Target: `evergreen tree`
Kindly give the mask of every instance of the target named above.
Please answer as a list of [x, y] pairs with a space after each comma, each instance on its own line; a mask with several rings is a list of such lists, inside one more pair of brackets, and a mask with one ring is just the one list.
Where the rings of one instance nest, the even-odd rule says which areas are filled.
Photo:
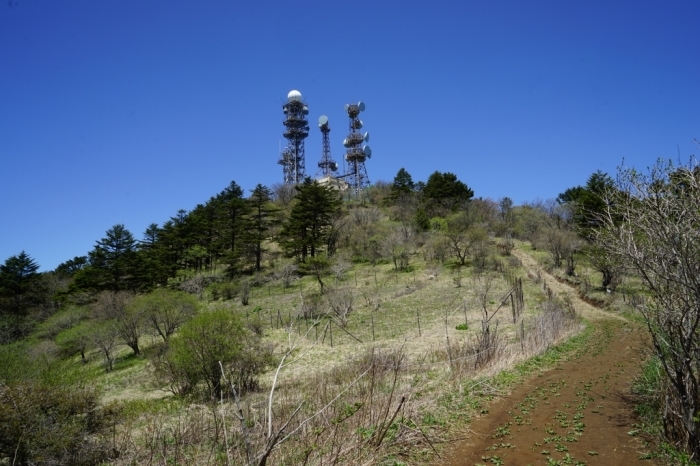
[[309, 255], [313, 258], [325, 242], [333, 219], [340, 213], [342, 202], [338, 193], [329, 187], [320, 185], [308, 177], [304, 182], [296, 187], [297, 192], [289, 219], [284, 225], [281, 234], [282, 239], [281, 243], [287, 252], [297, 256], [303, 263]]
[[423, 190], [423, 194], [426, 199], [439, 202], [450, 201], [467, 201], [473, 197], [474, 193], [466, 184], [459, 180], [455, 174], [448, 172], [442, 173], [436, 171], [430, 175], [426, 184]]
[[76, 273], [73, 289], [97, 291], [106, 290], [118, 291], [123, 290], [135, 290], [143, 284], [139, 282], [139, 258], [136, 253], [136, 241], [131, 233], [123, 224], [118, 224], [107, 230], [105, 237], [96, 242], [94, 249], [89, 252], [89, 266]]
[[255, 271], [261, 271], [261, 265], [262, 255], [265, 250], [262, 246], [263, 242], [267, 238], [269, 230], [277, 223], [277, 217], [278, 209], [274, 208], [271, 202], [271, 190], [265, 186], [259, 184], [250, 192], [252, 193], [248, 201], [248, 214], [246, 218], [244, 241], [250, 248], [255, 260]]
[[395, 198], [399, 197], [401, 195], [411, 194], [415, 190], [415, 185], [410, 174], [402, 167], [397, 173], [395, 177], [391, 186], [392, 197]]
[[42, 299], [36, 288], [39, 283], [39, 275], [37, 271], [39, 266], [24, 250], [20, 254], [12, 256], [5, 261], [3, 265], [0, 265], [0, 314], [10, 313], [16, 315], [25, 314], [28, 308], [38, 303]]
[[227, 188], [217, 195], [214, 201], [218, 215], [218, 229], [219, 235], [218, 239], [225, 261], [229, 266], [229, 273], [234, 272], [238, 266], [241, 251], [240, 250], [239, 240], [243, 229], [243, 220], [248, 211], [248, 205], [243, 197], [244, 192], [242, 188], [232, 181]]

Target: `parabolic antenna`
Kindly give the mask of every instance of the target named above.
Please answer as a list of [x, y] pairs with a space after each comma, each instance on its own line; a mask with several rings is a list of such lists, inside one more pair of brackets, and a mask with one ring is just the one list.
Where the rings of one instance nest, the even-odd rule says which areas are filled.
[[363, 123], [362, 121], [358, 119], [359, 120], [355, 120], [354, 124], [354, 128], [357, 129], [361, 129], [363, 127]]
[[345, 104], [344, 108], [346, 112], [349, 108], [349, 104]]
[[300, 92], [296, 90], [293, 90], [289, 92], [287, 97], [289, 102], [294, 101], [300, 101], [302, 100], [302, 96]]
[[361, 111], [365, 111], [365, 106], [364, 102], [360, 101], [359, 103], [358, 101], [358, 106], [360, 110]]
[[304, 106], [303, 108], [303, 112], [306, 116], [309, 112], [308, 107], [306, 106]]
[[328, 117], [325, 115], [321, 115], [318, 120], [319, 125], [323, 126], [324, 125], [328, 123]]
[[334, 162], [332, 168], [331, 166], [332, 171], [337, 171], [338, 169], [338, 163]]
[[366, 132], [363, 137], [363, 138], [365, 142], [369, 142], [370, 138], [370, 136], [368, 132]]
[[371, 158], [372, 151], [371, 150], [370, 146], [366, 145], [364, 146], [363, 146], [362, 150], [364, 154], [367, 158]]

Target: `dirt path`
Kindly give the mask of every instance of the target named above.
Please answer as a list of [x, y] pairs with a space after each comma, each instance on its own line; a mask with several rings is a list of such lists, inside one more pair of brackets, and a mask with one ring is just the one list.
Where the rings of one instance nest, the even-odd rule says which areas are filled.
[[496, 465], [514, 466], [539, 465], [653, 465], [651, 461], [638, 459], [645, 451], [633, 425], [632, 408], [625, 395], [642, 362], [644, 330], [637, 325], [598, 309], [579, 299], [572, 290], [543, 271], [530, 256], [518, 251], [524, 266], [533, 271], [538, 270], [554, 291], [561, 295], [569, 294], [578, 312], [594, 323], [594, 333], [587, 347], [556, 367], [531, 379], [489, 407], [490, 413], [473, 420], [470, 437], [454, 446], [441, 463], [452, 466]]

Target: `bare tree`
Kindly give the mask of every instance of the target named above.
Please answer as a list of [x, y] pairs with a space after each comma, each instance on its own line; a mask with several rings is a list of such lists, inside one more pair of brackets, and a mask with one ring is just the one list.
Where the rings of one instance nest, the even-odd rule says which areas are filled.
[[605, 228], [598, 233], [596, 240], [599, 247], [641, 278], [648, 290], [649, 298], [640, 309], [649, 331], [655, 352], [666, 376], [659, 399], [663, 407], [664, 432], [669, 441], [688, 452], [692, 461], [700, 460], [700, 227], [700, 171], [697, 167], [687, 166], [674, 167], [672, 163], [659, 161], [646, 175], [629, 168], [619, 169], [616, 191], [608, 193], [607, 210], [600, 219]]
[[106, 373], [113, 371], [115, 357], [114, 352], [118, 344], [119, 334], [115, 321], [111, 320], [94, 326], [90, 329], [89, 336], [91, 341], [103, 355]]
[[110, 320], [114, 322], [114, 326], [119, 336], [123, 339], [125, 344], [131, 348], [136, 355], [140, 354], [139, 340], [144, 331], [145, 325], [145, 316], [142, 309], [134, 308], [129, 305], [133, 298], [133, 294], [123, 291], [116, 292], [106, 291], [99, 295], [95, 307], [95, 311], [98, 317], [102, 320]]

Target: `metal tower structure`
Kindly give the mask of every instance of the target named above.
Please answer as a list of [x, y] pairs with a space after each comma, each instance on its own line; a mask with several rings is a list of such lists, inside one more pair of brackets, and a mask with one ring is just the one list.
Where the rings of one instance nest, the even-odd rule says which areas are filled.
[[372, 151], [368, 145], [363, 145], [364, 142], [369, 142], [369, 133], [362, 134], [359, 130], [363, 128], [363, 123], [359, 118], [359, 114], [365, 110], [365, 105], [362, 101], [356, 104], [346, 104], [345, 106], [349, 119], [349, 134], [343, 142], [343, 144], [347, 149], [345, 156], [345, 177], [355, 193], [359, 193], [363, 189], [370, 185], [365, 165], [365, 161], [371, 158]]
[[327, 116], [323, 115], [318, 120], [320, 130], [322, 134], [322, 156], [321, 160], [318, 164], [319, 170], [324, 177], [330, 176], [330, 175], [338, 170], [338, 165], [332, 158], [330, 152], [330, 143], [329, 134], [331, 130]]
[[303, 182], [306, 175], [305, 166], [304, 139], [309, 135], [309, 129], [307, 117], [308, 113], [308, 106], [303, 102], [301, 93], [296, 90], [292, 90], [288, 94], [286, 103], [282, 107], [286, 118], [283, 122], [285, 129], [283, 135], [287, 140], [287, 144], [280, 155], [279, 163], [283, 168], [284, 184], [295, 184]]

